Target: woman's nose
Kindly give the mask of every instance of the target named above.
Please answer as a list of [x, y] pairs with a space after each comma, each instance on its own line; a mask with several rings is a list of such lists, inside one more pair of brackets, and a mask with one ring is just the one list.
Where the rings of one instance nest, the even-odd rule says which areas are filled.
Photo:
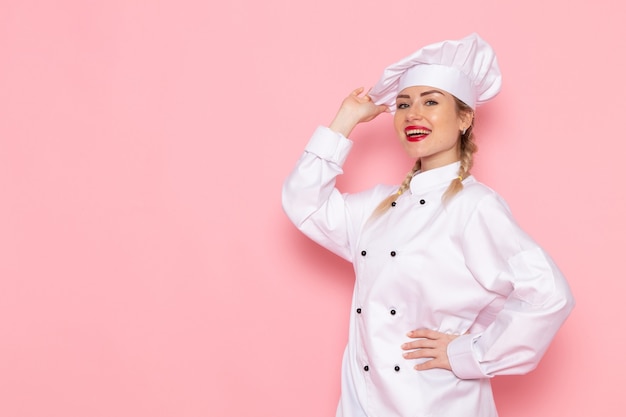
[[406, 114], [407, 120], [417, 120], [421, 118], [421, 112], [418, 106], [411, 106]]

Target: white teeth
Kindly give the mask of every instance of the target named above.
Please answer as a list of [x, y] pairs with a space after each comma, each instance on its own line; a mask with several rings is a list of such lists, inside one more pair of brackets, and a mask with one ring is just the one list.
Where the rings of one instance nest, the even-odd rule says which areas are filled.
[[417, 129], [413, 129], [411, 130], [407, 130], [406, 133], [408, 136], [421, 135], [426, 135], [430, 133], [431, 132], [427, 130]]

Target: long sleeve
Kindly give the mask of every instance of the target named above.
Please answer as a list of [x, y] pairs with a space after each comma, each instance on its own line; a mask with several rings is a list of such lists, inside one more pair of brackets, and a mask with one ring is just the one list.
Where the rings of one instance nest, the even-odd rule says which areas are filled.
[[319, 244], [348, 261], [352, 261], [351, 242], [368, 215], [383, 198], [386, 191], [382, 191], [380, 186], [366, 192], [348, 195], [340, 193], [335, 187], [337, 176], [343, 173], [342, 167], [352, 146], [352, 142], [343, 136], [321, 125], [313, 134], [297, 164], [283, 185], [282, 200], [283, 209], [291, 221], [306, 235]]
[[494, 193], [481, 200], [471, 216], [463, 233], [463, 249], [467, 265], [476, 279], [487, 289], [505, 298], [504, 304], [491, 323], [480, 333], [460, 336], [449, 345], [448, 353], [453, 371], [461, 379], [485, 378], [500, 374], [523, 374], [535, 368], [558, 330], [574, 307], [574, 300], [566, 280], [550, 257], [516, 224], [504, 202]]

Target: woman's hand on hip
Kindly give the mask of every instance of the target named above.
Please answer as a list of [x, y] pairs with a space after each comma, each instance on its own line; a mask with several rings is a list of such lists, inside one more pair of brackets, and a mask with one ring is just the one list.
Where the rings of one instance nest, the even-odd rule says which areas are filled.
[[459, 336], [443, 333], [433, 330], [427, 329], [416, 329], [408, 333], [407, 336], [416, 340], [402, 344], [401, 348], [407, 352], [403, 354], [405, 359], [419, 359], [428, 358], [430, 359], [415, 366], [415, 370], [426, 370], [436, 368], [451, 370], [451, 368], [447, 353], [447, 348], [450, 342]]

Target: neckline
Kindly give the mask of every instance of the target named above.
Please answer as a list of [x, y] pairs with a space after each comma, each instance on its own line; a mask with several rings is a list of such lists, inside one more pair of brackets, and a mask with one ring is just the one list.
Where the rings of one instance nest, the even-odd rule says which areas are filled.
[[437, 168], [422, 172], [418, 171], [411, 180], [410, 185], [411, 194], [422, 194], [433, 189], [439, 188], [444, 185], [447, 186], [454, 179], [458, 176], [458, 170], [460, 166], [460, 161], [459, 161]]

